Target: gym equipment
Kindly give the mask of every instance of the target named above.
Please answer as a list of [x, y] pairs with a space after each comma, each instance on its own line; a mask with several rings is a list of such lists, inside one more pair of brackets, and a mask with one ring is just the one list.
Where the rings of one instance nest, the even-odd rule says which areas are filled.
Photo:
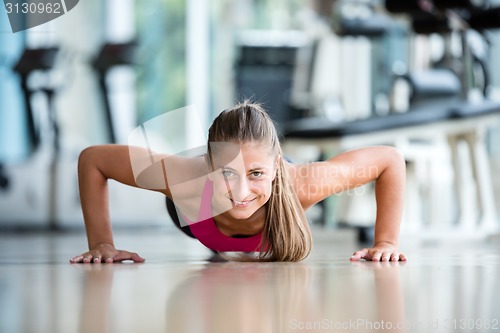
[[412, 21], [412, 28], [415, 33], [420, 34], [430, 34], [434, 33], [443, 34], [451, 32], [451, 28], [447, 20], [441, 17], [437, 17], [429, 13], [422, 12], [417, 15], [415, 15]]
[[[4, 163], [3, 167], [0, 171], [0, 183], [2, 183], [1, 199], [0, 204], [2, 212], [1, 221], [9, 223], [26, 222], [33, 226], [46, 226], [48, 221], [50, 227], [54, 227], [56, 218], [56, 182], [57, 168], [56, 163], [59, 152], [59, 133], [54, 106], [54, 100], [57, 88], [53, 84], [51, 75], [60, 53], [59, 48], [54, 46], [46, 48], [25, 49], [12, 70], [19, 75], [22, 94], [24, 101], [24, 111], [26, 115], [30, 154], [29, 159], [21, 163], [11, 164]], [[39, 103], [34, 99], [35, 95], [45, 96], [45, 103]], [[36, 72], [36, 80], [30, 80]]]
[[[54, 67], [59, 48], [55, 47], [48, 48], [26, 49], [18, 61], [12, 69], [20, 75], [22, 92], [24, 97], [26, 114], [26, 118], [28, 121], [28, 129], [30, 138], [31, 150], [32, 151], [36, 150], [40, 143], [40, 134], [35, 124], [34, 116], [31, 99], [36, 90], [31, 89], [28, 85], [28, 77], [35, 71], [41, 71], [46, 72], [50, 70]], [[43, 90], [46, 94], [49, 102], [49, 106], [51, 106], [54, 91], [48, 87]], [[52, 125], [56, 124], [52, 110], [53, 109], [49, 107], [51, 113]]]
[[369, 3], [363, 2], [340, 2], [337, 6], [334, 16], [331, 21], [333, 29], [336, 35], [343, 37], [357, 37], [362, 36], [372, 38], [382, 37], [395, 27], [395, 22], [386, 16], [376, 12], [374, 6]]
[[489, 9], [481, 10], [476, 10], [470, 11], [469, 15], [465, 18], [467, 22], [471, 28], [476, 30], [481, 31], [489, 29], [493, 29], [500, 28], [500, 8], [493, 8]]
[[462, 93], [460, 80], [452, 70], [443, 68], [444, 69], [437, 69], [417, 72], [404, 74], [396, 79], [397, 80], [408, 82], [409, 92], [409, 105], [411, 105], [413, 110], [418, 108], [420, 113], [421, 112], [426, 110], [421, 110], [423, 106], [428, 105], [431, 110], [436, 103], [448, 103], [451, 101], [460, 99]]
[[403, 0], [405, 1], [397, 0], [385, 0], [385, 6], [388, 11], [392, 13], [415, 13], [420, 12], [426, 10], [430, 7], [430, 1], [424, 0], [425, 1], [417, 0]]
[[42, 92], [46, 95], [49, 124], [49, 129], [52, 133], [52, 147], [53, 149], [50, 164], [49, 187], [48, 189], [49, 193], [48, 197], [49, 203], [49, 226], [54, 229], [56, 225], [57, 177], [57, 164], [60, 146], [59, 137], [59, 129], [53, 101], [56, 89], [48, 84], [39, 88], [31, 89], [28, 85], [28, 77], [35, 71], [49, 71], [54, 67], [57, 56], [59, 52], [59, 48], [55, 47], [50, 48], [26, 49], [18, 62], [14, 67], [14, 71], [18, 72], [21, 77], [21, 85], [25, 101], [25, 109], [27, 113], [28, 125], [31, 139], [32, 153], [40, 146], [40, 127], [35, 127], [34, 115], [32, 107], [32, 95], [37, 92]]
[[9, 187], [9, 179], [5, 172], [3, 164], [0, 164], [0, 191], [3, 190], [7, 190]]
[[[406, 14], [410, 15], [413, 21], [413, 27], [416, 33], [426, 33], [451, 31], [449, 24], [449, 19], [453, 16], [462, 20], [468, 28], [474, 29], [480, 31], [488, 29], [495, 29], [500, 28], [500, 7], [487, 8], [484, 1], [454, 0], [407, 0], [403, 1], [397, 0], [385, 0], [385, 7], [389, 12], [399, 14]], [[428, 24], [427, 28], [424, 23]]]
[[293, 107], [289, 102], [291, 93], [296, 55], [299, 48], [304, 45], [305, 36], [297, 32], [269, 32], [265, 33], [248, 31], [240, 37], [238, 55], [236, 63], [236, 99], [241, 100], [249, 98], [264, 104], [273, 119], [277, 124], [278, 130], [281, 134], [283, 124], [288, 121], [299, 118], [302, 114], [302, 110]]
[[[410, 109], [403, 113], [392, 113], [385, 116], [372, 116], [365, 119], [337, 122], [333, 122], [324, 117], [317, 117], [290, 122], [285, 127], [285, 152], [294, 157], [294, 150], [300, 150], [302, 145], [314, 145], [319, 147], [321, 153], [326, 155], [365, 145], [388, 144], [400, 147], [406, 157], [411, 159], [414, 154], [410, 145], [411, 141], [434, 141], [438, 136], [447, 139], [452, 157], [457, 191], [457, 211], [456, 225], [458, 229], [490, 232], [498, 229], [490, 171], [488, 166], [484, 135], [486, 128], [499, 120], [500, 104], [484, 98], [481, 102], [472, 102], [468, 97], [474, 81], [470, 69], [474, 62], [484, 61], [469, 48], [466, 32], [470, 29], [500, 28], [500, 20], [496, 20], [500, 12], [498, 8], [482, 8], [478, 2], [464, 1], [448, 1], [388, 0], [384, 3], [389, 12], [409, 15], [415, 33], [460, 34], [463, 52], [462, 59], [452, 59], [446, 50], [444, 59], [436, 64], [436, 69], [423, 73], [407, 73], [400, 76], [408, 82], [411, 89]], [[476, 187], [475, 193], [480, 213], [479, 222], [465, 216], [468, 194], [461, 176], [464, 167], [470, 167]], [[458, 145], [463, 141], [469, 149], [470, 157], [467, 163], [460, 159]], [[486, 82], [488, 69], [485, 61], [482, 65]], [[423, 226], [422, 218], [414, 224], [417, 229]], [[413, 177], [412, 172], [413, 166], [409, 168], [409, 177]], [[411, 207], [412, 212], [418, 214], [418, 209]]]
[[[63, 145], [59, 136], [59, 127], [65, 125], [57, 121], [54, 102], [61, 89], [52, 85], [59, 76], [55, 76], [55, 66], [64, 76], [67, 89], [72, 82], [66, 70], [71, 71], [70, 64], [65, 65], [66, 55], [70, 54], [69, 60], [78, 60], [89, 63], [86, 58], [57, 47], [50, 48], [27, 49], [22, 54], [14, 67], [19, 76], [26, 106], [22, 112], [26, 112], [30, 130], [28, 130], [31, 153], [26, 160], [15, 163], [3, 163], [0, 174], [0, 227], [27, 227], [54, 228], [82, 226], [76, 175], [76, 169], [78, 154], [83, 147]], [[117, 224], [135, 223], [139, 218], [159, 223], [164, 209], [163, 205], [152, 198], [154, 193], [149, 194], [137, 189], [122, 186], [110, 181], [110, 212]], [[128, 45], [107, 44], [103, 46], [97, 56], [92, 60], [95, 70], [101, 73], [100, 83], [104, 88], [104, 97], [107, 98], [105, 78], [107, 72], [112, 66], [131, 63], [132, 52], [127, 52]], [[130, 202], [140, 203], [140, 209], [127, 209]], [[113, 129], [110, 115], [107, 127]], [[69, 113], [74, 111], [70, 109], [64, 111]], [[113, 132], [109, 130], [110, 136], [114, 136]], [[84, 100], [88, 97], [76, 98]], [[106, 112], [109, 116], [109, 107]]]
[[106, 81], [107, 74], [113, 67], [121, 65], [127, 65], [132, 66], [136, 64], [136, 57], [137, 43], [134, 41], [123, 43], [107, 43], [102, 46], [96, 57], [91, 64], [97, 73], [104, 103], [106, 119], [106, 125], [110, 143], [116, 143], [116, 132], [113, 125], [113, 117], [109, 99], [109, 91]]

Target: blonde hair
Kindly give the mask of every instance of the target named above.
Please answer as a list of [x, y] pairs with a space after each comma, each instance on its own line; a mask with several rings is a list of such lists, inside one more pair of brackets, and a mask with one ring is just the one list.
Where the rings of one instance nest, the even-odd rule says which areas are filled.
[[[225, 110], [218, 115], [209, 129], [208, 138], [209, 142], [257, 143], [271, 148], [278, 160], [276, 175], [272, 185], [272, 193], [266, 205], [267, 210], [259, 253], [255, 256], [244, 254], [230, 257], [224, 256], [229, 259], [239, 261], [300, 261], [308, 256], [312, 247], [312, 238], [307, 219], [297, 196], [290, 183], [275, 125], [270, 117], [265, 111], [260, 104], [245, 101], [232, 108]], [[211, 153], [209, 144], [209, 158]]]

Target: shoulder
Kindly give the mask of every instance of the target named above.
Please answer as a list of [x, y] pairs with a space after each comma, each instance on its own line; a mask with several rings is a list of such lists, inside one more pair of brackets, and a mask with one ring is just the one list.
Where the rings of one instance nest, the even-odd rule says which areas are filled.
[[204, 156], [189, 157], [176, 156], [172, 155], [163, 159], [162, 162], [164, 166], [167, 179], [170, 187], [185, 184], [187, 188], [193, 181], [208, 178], [209, 170]]
[[174, 155], [155, 155], [153, 163], [143, 169], [136, 177], [139, 185], [144, 188], [151, 189], [163, 189], [159, 192], [162, 192], [172, 200], [175, 195], [177, 198], [191, 195], [200, 192], [205, 182], [200, 180], [206, 180], [209, 172], [206, 164], [204, 156], [189, 157]]

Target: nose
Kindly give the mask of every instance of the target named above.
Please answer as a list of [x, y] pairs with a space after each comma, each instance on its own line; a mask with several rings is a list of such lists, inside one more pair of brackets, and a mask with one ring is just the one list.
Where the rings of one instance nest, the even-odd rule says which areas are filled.
[[230, 185], [230, 190], [232, 195], [232, 199], [238, 201], [243, 201], [248, 198], [248, 196], [250, 193], [250, 185], [247, 178], [246, 177], [242, 177], [237, 181]]

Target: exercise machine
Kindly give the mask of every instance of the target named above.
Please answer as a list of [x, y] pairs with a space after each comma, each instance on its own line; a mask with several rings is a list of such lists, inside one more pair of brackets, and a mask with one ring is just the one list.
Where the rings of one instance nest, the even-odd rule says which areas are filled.
[[[390, 12], [405, 13], [412, 22], [412, 29], [417, 33], [455, 33], [461, 36], [462, 56], [459, 60], [445, 57], [436, 65], [441, 71], [429, 72], [427, 77], [436, 78], [438, 73], [442, 79], [436, 88], [436, 79], [428, 80], [414, 73], [407, 73], [403, 76], [408, 82], [412, 90], [409, 103], [410, 108], [404, 112], [393, 113], [383, 116], [374, 115], [364, 119], [336, 122], [321, 116], [289, 123], [285, 129], [286, 144], [285, 149], [293, 156], [293, 151], [307, 144], [319, 147], [323, 154], [329, 155], [360, 146], [378, 144], [390, 144], [401, 148], [407, 159], [414, 162], [409, 168], [409, 178], [413, 178], [416, 164], [429, 163], [417, 156], [411, 142], [434, 142], [438, 136], [447, 142], [452, 157], [458, 198], [455, 205], [458, 210], [452, 226], [456, 230], [467, 233], [479, 235], [498, 230], [498, 224], [487, 154], [484, 139], [486, 129], [493, 124], [498, 123], [500, 111], [500, 103], [488, 100], [485, 95], [477, 100], [471, 99], [471, 92], [476, 84], [484, 95], [487, 90], [487, 80], [483, 79], [481, 85], [477, 84], [481, 80], [475, 80], [470, 68], [480, 58], [471, 51], [466, 34], [472, 29], [481, 30], [500, 27], [500, 21], [495, 19], [499, 14], [499, 9], [479, 7], [468, 2], [424, 1], [386, 1], [386, 7]], [[421, 207], [407, 206], [407, 211], [413, 220], [410, 227], [413, 231], [429, 230], [429, 226], [438, 226], [440, 222], [433, 216], [423, 217], [421, 211]], [[479, 216], [466, 215], [464, 211], [470, 204], [469, 188], [464, 186], [463, 170], [465, 166], [471, 170], [474, 183]], [[469, 156], [460, 156], [458, 146], [462, 141], [469, 149]], [[420, 190], [416, 195], [421, 203], [429, 193]], [[438, 22], [431, 27], [420, 22], [430, 18]], [[483, 78], [487, 76], [487, 64], [483, 62]], [[325, 219], [332, 213], [328, 210], [324, 212]]]

